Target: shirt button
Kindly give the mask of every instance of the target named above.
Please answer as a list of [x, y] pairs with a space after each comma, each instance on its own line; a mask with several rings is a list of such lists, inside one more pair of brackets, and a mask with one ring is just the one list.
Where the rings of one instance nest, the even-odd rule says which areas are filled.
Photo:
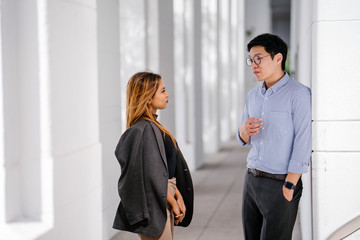
[[262, 158], [263, 157], [258, 158], [261, 160]]
[[262, 112], [262, 115], [264, 115], [264, 112]]
[[264, 127], [261, 129], [264, 130]]
[[260, 143], [263, 144], [263, 142]]

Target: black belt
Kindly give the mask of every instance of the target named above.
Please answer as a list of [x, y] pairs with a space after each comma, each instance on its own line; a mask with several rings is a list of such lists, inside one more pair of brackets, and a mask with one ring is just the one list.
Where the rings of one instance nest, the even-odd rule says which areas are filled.
[[277, 180], [284, 181], [286, 178], [287, 174], [273, 174], [261, 171], [256, 169], [250, 168], [248, 168], [248, 173], [250, 173], [254, 175], [256, 177], [263, 177]]

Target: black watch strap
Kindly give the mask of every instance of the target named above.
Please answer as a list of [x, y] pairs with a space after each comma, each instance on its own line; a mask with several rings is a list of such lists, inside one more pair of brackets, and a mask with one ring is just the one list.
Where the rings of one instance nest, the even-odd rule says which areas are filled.
[[289, 189], [292, 190], [294, 190], [296, 186], [296, 185], [293, 184], [293, 183], [285, 181], [283, 185], [284, 186]]

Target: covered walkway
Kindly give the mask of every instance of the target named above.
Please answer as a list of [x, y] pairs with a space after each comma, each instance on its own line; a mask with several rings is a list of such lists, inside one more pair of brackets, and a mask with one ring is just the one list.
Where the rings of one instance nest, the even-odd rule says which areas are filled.
[[[205, 155], [205, 165], [200, 169], [192, 173], [195, 190], [195, 196], [194, 217], [190, 226], [186, 228], [175, 227], [175, 240], [243, 240], [243, 234], [241, 220], [241, 210], [242, 194], [244, 174], [246, 170], [246, 158], [249, 148], [242, 148], [234, 139], [224, 145], [218, 153]], [[137, 235], [124, 232], [120, 232], [111, 240], [138, 240]], [[293, 240], [301, 240], [299, 223], [297, 221], [293, 234]]]

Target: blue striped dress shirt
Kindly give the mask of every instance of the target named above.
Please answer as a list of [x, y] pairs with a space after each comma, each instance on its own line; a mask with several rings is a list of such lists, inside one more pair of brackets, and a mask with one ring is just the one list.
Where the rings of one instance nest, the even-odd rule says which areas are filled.
[[248, 155], [247, 162], [248, 168], [255, 168], [259, 170], [275, 174], [299, 173], [303, 173], [307, 172], [310, 160], [312, 147], [311, 122], [311, 92], [309, 88], [290, 78], [287, 73], [275, 84], [266, 90], [264, 81], [263, 85], [253, 89], [248, 93], [242, 119], [241, 124], [248, 118], [261, 118], [263, 123], [259, 132], [255, 135], [250, 137], [250, 142], [246, 144], [240, 139], [238, 131], [237, 138], [242, 145], [251, 145], [251, 149]]

